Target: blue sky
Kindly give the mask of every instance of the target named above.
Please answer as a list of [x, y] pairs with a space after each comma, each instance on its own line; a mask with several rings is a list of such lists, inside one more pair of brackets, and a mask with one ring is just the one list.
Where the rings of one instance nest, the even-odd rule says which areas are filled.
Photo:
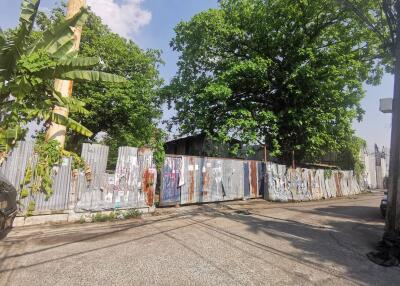
[[[174, 34], [173, 27], [182, 20], [188, 20], [196, 13], [217, 6], [217, 0], [103, 0], [88, 0], [88, 4], [92, 4], [93, 8], [113, 30], [126, 37], [132, 38], [138, 45], [144, 49], [150, 48], [162, 50], [162, 57], [166, 64], [159, 69], [163, 78], [168, 82], [177, 70], [176, 63], [178, 55], [170, 49], [169, 43]], [[366, 113], [361, 123], [354, 123], [354, 127], [358, 135], [367, 140], [369, 147], [376, 143], [381, 146], [389, 146], [390, 140], [391, 115], [379, 113], [379, 99], [383, 97], [391, 97], [393, 90], [393, 76], [385, 75], [380, 86], [375, 87], [365, 86], [367, 94], [362, 102], [362, 106]], [[17, 22], [21, 0], [0, 0], [0, 28], [5, 29], [16, 26]], [[58, 0], [42, 0], [41, 5], [42, 9], [51, 9]], [[166, 111], [166, 116], [172, 112]], [[119, 14], [118, 18], [113, 16]]]

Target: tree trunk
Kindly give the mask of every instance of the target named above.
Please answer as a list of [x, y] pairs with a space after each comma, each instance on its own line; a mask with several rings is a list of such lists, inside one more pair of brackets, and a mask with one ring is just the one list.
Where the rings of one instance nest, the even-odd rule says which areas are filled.
[[385, 236], [387, 237], [400, 236], [400, 199], [399, 195], [400, 181], [400, 37], [400, 27], [399, 25], [396, 39], [395, 50], [395, 73], [394, 88], [393, 101], [392, 124], [391, 139], [390, 162], [389, 174], [388, 193], [388, 206], [386, 218]]
[[[56, 123], [52, 122], [49, 127], [46, 134], [46, 141], [53, 140], [57, 140], [60, 144], [61, 147], [64, 147], [67, 127]], [[55, 79], [55, 90], [59, 92], [64, 97], [72, 97], [73, 81]], [[86, 6], [86, 0], [69, 0], [68, 4], [67, 13], [67, 18], [71, 18], [79, 12], [81, 8]], [[74, 44], [71, 51], [78, 51], [80, 44], [82, 29], [82, 27], [74, 27]], [[68, 109], [63, 107], [55, 106], [53, 112], [68, 117], [69, 113]]]
[[397, 266], [400, 262], [400, 198], [399, 194], [400, 184], [400, 25], [398, 25], [396, 33], [396, 43], [394, 43], [394, 58], [395, 60], [394, 75], [395, 73], [392, 115], [391, 148], [390, 153], [389, 183], [388, 181], [388, 203], [387, 207], [385, 231], [382, 241], [379, 244], [377, 248], [378, 252], [372, 252], [367, 254], [367, 257], [373, 262], [383, 266]]

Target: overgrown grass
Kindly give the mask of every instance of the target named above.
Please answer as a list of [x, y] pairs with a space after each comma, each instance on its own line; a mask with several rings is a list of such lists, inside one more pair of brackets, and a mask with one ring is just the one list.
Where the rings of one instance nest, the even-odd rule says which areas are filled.
[[33, 215], [35, 210], [36, 204], [34, 201], [30, 201], [32, 202], [29, 202], [26, 213], [26, 217], [34, 216]]
[[[122, 211], [114, 211], [108, 214], [100, 213], [101, 212], [92, 215], [91, 218], [91, 222], [103, 222], [119, 220], [125, 219], [140, 218], [142, 214], [139, 210], [135, 209], [128, 209], [130, 210]], [[79, 223], [84, 223], [86, 219], [82, 216], [79, 221]]]
[[135, 209], [131, 209], [129, 210], [123, 214], [124, 218], [127, 219], [133, 218], [137, 218], [141, 217], [141, 212], [139, 210]]

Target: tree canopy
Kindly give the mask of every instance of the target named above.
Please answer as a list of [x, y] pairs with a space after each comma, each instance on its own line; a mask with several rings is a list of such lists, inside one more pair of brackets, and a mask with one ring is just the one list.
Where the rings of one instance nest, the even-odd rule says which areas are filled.
[[[31, 121], [44, 122], [47, 129], [52, 123], [63, 125], [84, 136], [92, 137], [92, 132], [83, 125], [64, 114], [57, 113], [55, 107], [62, 107], [73, 113], [85, 115], [89, 113], [85, 107], [85, 103], [78, 99], [64, 96], [55, 87], [55, 79], [80, 81], [97, 81], [117, 83], [125, 82], [125, 78], [121, 76], [94, 69], [100, 62], [100, 57], [79, 57], [74, 47], [74, 30], [70, 27], [82, 27], [88, 16], [87, 10], [83, 8], [72, 17], [67, 19], [62, 17], [56, 22], [49, 25], [40, 33], [35, 33], [33, 29], [41, 0], [23, 0], [22, 4], [18, 27], [5, 33], [0, 30], [0, 109], [1, 113], [0, 124], [0, 162], [4, 159], [17, 140], [22, 140], [28, 125]], [[75, 154], [65, 151], [58, 141], [47, 138], [44, 140], [37, 140], [35, 146], [36, 162], [28, 164], [22, 185], [21, 198], [25, 197], [32, 193], [41, 192], [45, 193], [48, 199], [52, 193], [52, 166], [59, 164], [62, 156], [72, 157], [76, 168], [85, 168], [84, 162]]]
[[66, 107], [72, 112], [87, 114], [88, 112], [84, 107], [84, 103], [76, 99], [63, 97], [54, 89], [54, 79], [73, 80], [77, 82], [86, 81], [104, 81], [116, 83], [125, 81], [123, 77], [95, 70], [93, 68], [99, 64], [100, 57], [80, 57], [75, 53], [70, 51], [73, 45], [73, 32], [70, 27], [83, 25], [87, 18], [87, 10], [83, 9], [73, 17], [69, 19], [61, 18], [58, 22], [48, 26], [42, 33], [36, 34], [33, 30], [40, 2], [39, 0], [23, 0], [22, 5], [19, 25], [16, 29], [5, 32], [0, 31], [0, 109], [1, 113], [0, 126], [0, 151], [9, 150], [13, 142], [20, 139], [26, 129], [29, 122], [34, 121], [50, 121], [65, 125], [74, 131], [86, 136], [92, 136], [91, 131], [73, 119], [60, 115], [53, 111], [54, 106]]
[[[105, 71], [125, 77], [127, 81], [123, 84], [113, 84], [94, 82], [90, 82], [74, 86], [74, 97], [85, 103], [89, 114], [77, 114], [74, 118], [86, 126], [95, 134], [101, 133], [106, 134], [105, 141], [111, 148], [111, 164], [115, 163], [118, 146], [149, 146], [162, 150], [163, 134], [157, 127], [158, 120], [161, 116], [161, 112], [158, 89], [162, 83], [157, 67], [162, 63], [159, 50], [141, 50], [133, 41], [125, 39], [114, 33], [104, 24], [98, 16], [90, 12], [82, 33], [80, 55], [88, 57], [99, 57], [103, 63], [99, 66], [100, 71]], [[62, 6], [53, 10], [50, 14], [40, 13], [38, 23], [41, 30], [45, 29], [50, 23], [59, 21], [65, 11]], [[79, 150], [80, 144], [85, 138], [76, 134], [69, 134], [67, 145], [74, 150]]]
[[189, 21], [179, 23], [175, 29], [176, 35], [170, 45], [179, 53], [178, 72], [165, 92], [169, 100], [174, 103], [177, 113], [171, 124], [179, 124], [181, 134], [205, 132], [211, 137], [226, 141], [233, 137], [248, 145], [266, 144], [273, 153], [287, 160], [293, 150], [297, 160], [317, 161], [327, 152], [351, 149], [353, 137], [352, 121], [363, 117], [360, 101], [364, 97], [363, 82], [378, 83], [383, 72], [377, 57], [380, 42], [374, 33], [354, 17], [354, 13], [344, 10], [338, 1], [313, 0], [221, 0], [218, 8], [199, 13]]

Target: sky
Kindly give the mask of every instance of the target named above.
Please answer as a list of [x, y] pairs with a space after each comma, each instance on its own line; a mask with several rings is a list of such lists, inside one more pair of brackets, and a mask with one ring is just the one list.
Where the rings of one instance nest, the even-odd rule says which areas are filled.
[[[160, 73], [167, 84], [177, 70], [176, 63], [179, 55], [171, 50], [169, 43], [174, 36], [174, 27], [181, 21], [187, 21], [198, 12], [212, 8], [217, 7], [217, 0], [86, 0], [92, 8], [114, 32], [133, 40], [143, 49], [158, 49], [162, 51], [162, 58], [166, 65], [160, 66]], [[365, 111], [363, 122], [353, 124], [356, 134], [366, 140], [370, 149], [376, 144], [389, 147], [390, 143], [391, 115], [379, 113], [379, 98], [392, 97], [393, 89], [393, 76], [385, 75], [380, 85], [374, 87], [365, 85], [366, 95], [362, 102], [362, 106]], [[3, 30], [17, 25], [21, 0], [0, 0], [0, 26]], [[59, 0], [41, 0], [41, 10], [50, 10]], [[164, 119], [169, 117], [174, 111], [164, 110]]]

